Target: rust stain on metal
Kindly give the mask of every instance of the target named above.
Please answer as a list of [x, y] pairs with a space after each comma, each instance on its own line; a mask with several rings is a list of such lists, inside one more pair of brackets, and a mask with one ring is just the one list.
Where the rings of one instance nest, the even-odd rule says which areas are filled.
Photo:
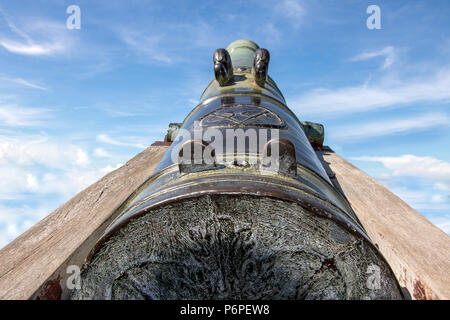
[[414, 284], [414, 290], [413, 295], [416, 300], [427, 300], [426, 298], [426, 294], [424, 285], [423, 284], [420, 280], [416, 280]]
[[433, 294], [433, 293], [419, 277], [419, 278], [414, 281], [414, 288], [413, 295], [414, 299], [419, 300], [433, 300], [436, 298]]
[[61, 278], [59, 274], [56, 279], [50, 280], [45, 283], [44, 284], [42, 288], [36, 297], [36, 300], [60, 300], [61, 298], [62, 293], [62, 289], [59, 282]]
[[173, 143], [172, 142], [164, 141], [156, 141], [152, 144], [150, 145], [153, 146], [169, 146]]

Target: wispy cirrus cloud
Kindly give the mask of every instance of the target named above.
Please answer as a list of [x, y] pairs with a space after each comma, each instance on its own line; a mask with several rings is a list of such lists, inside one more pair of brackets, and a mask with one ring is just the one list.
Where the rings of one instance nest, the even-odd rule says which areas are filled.
[[414, 131], [422, 131], [431, 128], [435, 129], [435, 128], [440, 127], [444, 128], [450, 126], [450, 119], [447, 115], [435, 113], [436, 114], [428, 114], [405, 118], [393, 119], [379, 121], [350, 126], [332, 127], [329, 129], [330, 135], [335, 139], [342, 140], [357, 139], [361, 139], [373, 137], [377, 137]]
[[109, 153], [109, 152], [102, 148], [96, 148], [94, 151], [94, 156], [98, 158], [109, 158], [113, 156]]
[[65, 52], [70, 48], [74, 41], [73, 33], [71, 34], [67, 32], [64, 22], [59, 22], [43, 19], [28, 19], [21, 27], [17, 27], [10, 17], [0, 8], [0, 15], [8, 27], [10, 32], [7, 34], [0, 34], [0, 46], [12, 53], [33, 56], [52, 55]]
[[337, 88], [333, 90], [320, 88], [314, 89], [299, 97], [288, 99], [293, 109], [302, 115], [332, 115], [339, 113], [361, 112], [366, 111], [389, 107], [399, 107], [418, 102], [423, 102], [446, 103], [450, 101], [450, 70], [448, 68], [429, 77], [425, 77], [411, 81], [405, 80], [395, 84], [384, 82], [374, 85], [369, 85], [365, 84], [361, 86]]
[[4, 47], [7, 50], [13, 53], [28, 55], [48, 55], [59, 52], [63, 51], [64, 47], [60, 43], [56, 43], [36, 44], [30, 42], [26, 43], [22, 43], [15, 41], [4, 39], [0, 40], [0, 45]]
[[143, 144], [132, 142], [126, 142], [117, 140], [113, 138], [112, 138], [106, 134], [98, 134], [96, 140], [99, 142], [118, 146], [133, 147], [143, 149], [147, 147]]
[[365, 52], [358, 55], [350, 59], [350, 61], [363, 61], [375, 58], [382, 57], [384, 58], [384, 63], [383, 61], [382, 69], [385, 69], [391, 66], [397, 59], [397, 51], [395, 47], [391, 46], [388, 46], [380, 50], [369, 52]]
[[127, 29], [123, 29], [119, 31], [119, 35], [122, 41], [135, 50], [138, 55], [142, 55], [154, 61], [162, 63], [169, 64], [174, 61], [173, 57], [169, 56], [165, 51], [160, 48], [162, 40], [164, 37], [164, 35], [149, 35], [136, 31]]
[[302, 1], [298, 0], [283, 0], [278, 3], [275, 7], [277, 12], [287, 18], [292, 25], [296, 28], [300, 26], [306, 13], [306, 11]]
[[8, 82], [16, 84], [30, 88], [42, 90], [48, 90], [48, 88], [44, 87], [32, 82], [19, 77], [19, 78], [0, 77], [0, 81]]
[[44, 124], [45, 120], [49, 119], [52, 116], [50, 115], [51, 109], [45, 108], [36, 108], [24, 107], [17, 105], [0, 105], [0, 125], [12, 127], [25, 127], [38, 126]]
[[128, 27], [113, 28], [119, 39], [131, 49], [136, 56], [143, 58], [145, 62], [160, 63], [158, 64], [169, 65], [187, 61], [191, 61], [191, 58], [181, 54], [180, 47], [185, 47], [186, 51], [205, 47], [209, 48], [211, 45], [224, 46], [223, 42], [220, 42], [220, 36], [212, 26], [203, 20], [199, 20], [188, 23], [182, 22], [151, 26], [145, 27], [154, 30], [150, 33], [144, 32], [140, 29]]

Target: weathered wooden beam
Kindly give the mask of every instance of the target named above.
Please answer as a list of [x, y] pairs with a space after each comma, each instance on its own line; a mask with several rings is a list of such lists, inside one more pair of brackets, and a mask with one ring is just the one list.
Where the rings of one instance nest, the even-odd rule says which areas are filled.
[[450, 237], [403, 201], [368, 175], [329, 149], [317, 152], [324, 165], [329, 167], [335, 175], [331, 180], [341, 188], [373, 242], [377, 244], [393, 270], [402, 287], [406, 287], [413, 299], [450, 299]]
[[111, 221], [116, 210], [136, 188], [146, 180], [152, 173], [168, 148], [167, 146], [153, 146], [140, 153], [120, 168], [108, 174], [100, 180], [84, 190], [39, 222], [0, 251], [0, 299], [59, 299], [64, 291], [67, 276], [66, 269], [68, 265], [76, 265], [81, 266], [89, 251]]

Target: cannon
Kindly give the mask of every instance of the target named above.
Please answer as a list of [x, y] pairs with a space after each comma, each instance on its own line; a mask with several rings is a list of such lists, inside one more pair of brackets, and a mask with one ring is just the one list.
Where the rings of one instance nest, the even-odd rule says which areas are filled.
[[72, 292], [70, 299], [404, 299], [403, 293], [388, 263], [368, 236], [344, 195], [331, 181], [314, 148], [320, 148], [323, 141], [323, 126], [300, 121], [290, 109], [275, 82], [268, 74], [270, 59], [269, 51], [248, 40], [237, 40], [225, 48], [217, 49], [213, 56], [214, 78], [204, 91], [197, 106], [189, 114], [181, 125], [172, 124], [169, 132], [171, 145], [155, 171], [118, 209], [112, 222], [92, 249], [81, 272], [81, 288]]

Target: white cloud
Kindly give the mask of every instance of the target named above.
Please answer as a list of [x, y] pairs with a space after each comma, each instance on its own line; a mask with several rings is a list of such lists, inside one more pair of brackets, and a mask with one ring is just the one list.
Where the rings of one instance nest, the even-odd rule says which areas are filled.
[[429, 196], [429, 194], [424, 192], [421, 190], [412, 190], [408, 188], [402, 187], [391, 187], [390, 189], [389, 185], [385, 185], [388, 189], [399, 197], [404, 201], [417, 210], [421, 210], [422, 209], [427, 208], [427, 205], [430, 201]]
[[173, 58], [168, 55], [163, 49], [162, 51], [160, 44], [163, 38], [163, 35], [154, 35], [150, 36], [136, 31], [122, 29], [119, 34], [123, 42], [124, 42], [136, 51], [137, 53], [145, 56], [151, 60], [168, 64], [173, 62]]
[[101, 169], [100, 170], [101, 173], [105, 175], [110, 172], [115, 170], [121, 167], [122, 165], [123, 164], [119, 163], [114, 167], [113, 167], [109, 165]]
[[362, 61], [372, 59], [378, 57], [384, 57], [384, 62], [382, 68], [383, 69], [385, 69], [389, 67], [397, 60], [397, 56], [396, 49], [392, 46], [388, 46], [380, 50], [371, 52], [365, 52], [358, 55], [352, 58], [351, 61]]
[[[421, 179], [425, 179], [434, 183], [434, 188], [438, 190], [445, 191], [445, 194], [450, 195], [450, 162], [448, 162], [431, 157], [421, 157], [409, 154], [396, 157], [353, 157], [352, 160], [378, 162], [382, 163], [387, 169], [391, 170], [393, 177], [416, 177]], [[437, 202], [435, 198], [433, 202]]]
[[50, 118], [50, 109], [42, 108], [34, 108], [24, 107], [16, 105], [0, 105], [0, 124], [7, 126], [15, 127], [22, 126], [35, 126], [42, 125], [44, 120]]
[[[140, 29], [120, 26], [112, 28], [120, 40], [130, 48], [135, 55], [141, 59], [140, 62], [151, 63], [157, 63], [162, 65], [166, 65], [178, 63], [192, 63], [192, 56], [180, 55], [180, 48], [184, 48], [186, 52], [190, 51], [195, 53], [198, 48], [212, 50], [218, 47], [226, 45], [225, 41], [230, 40], [226, 34], [218, 33], [215, 27], [205, 22], [205, 19], [198, 19], [192, 18], [188, 22], [184, 21], [167, 23], [150, 23], [145, 29], [151, 29], [153, 33], [144, 32]], [[245, 37], [246, 31], [241, 30], [240, 35]], [[247, 24], [245, 19], [244, 25], [239, 25], [242, 27]], [[262, 29], [264, 34], [267, 28]], [[252, 31], [254, 27], [252, 23]]]
[[[40, 135], [22, 135], [10, 136], [0, 135], [0, 192], [0, 247], [5, 245], [64, 202], [74, 195], [98, 180], [107, 173], [121, 166], [121, 163], [114, 166], [107, 164], [100, 165], [102, 161], [92, 164], [88, 156], [89, 152], [81, 146], [70, 144]], [[14, 200], [10, 206], [8, 200]], [[14, 205], [18, 202], [24, 205]], [[45, 202], [44, 206], [38, 202]]]
[[74, 164], [80, 166], [86, 166], [90, 161], [88, 156], [86, 152], [82, 149], [78, 147], [75, 147], [76, 157], [74, 161]]
[[56, 141], [42, 135], [32, 135], [8, 136], [0, 135], [0, 164], [14, 163], [21, 166], [29, 166], [37, 164], [47, 166], [52, 168], [65, 169], [68, 165], [81, 166], [86, 165], [89, 161], [86, 153], [81, 147]]
[[351, 158], [352, 160], [376, 162], [382, 163], [391, 172], [383, 178], [387, 187], [395, 194], [415, 209], [424, 213], [429, 220], [445, 232], [450, 235], [450, 217], [447, 213], [450, 208], [450, 163], [445, 161], [430, 157], [423, 157], [412, 155], [403, 155], [396, 157], [357, 157]]
[[106, 173], [100, 169], [83, 169], [70, 167], [64, 170], [55, 170], [47, 169], [47, 172], [42, 175], [39, 182], [40, 186], [38, 193], [41, 194], [58, 194], [62, 199], [61, 203], [73, 196], [87, 187], [100, 179]]
[[[395, 187], [395, 186], [388, 189], [398, 196], [416, 210], [424, 213], [427, 219], [431, 221], [435, 225], [446, 233], [450, 235], [450, 215], [446, 213], [450, 210], [450, 194], [438, 194], [435, 188], [413, 190], [403, 187]], [[444, 214], [439, 214], [435, 212], [444, 212]]]
[[[53, 139], [40, 135], [34, 135], [8, 136], [0, 135], [0, 180], [5, 183], [0, 184], [0, 199], [12, 199], [18, 194], [22, 192], [53, 193], [72, 195], [96, 181], [102, 176], [112, 170], [118, 168], [119, 164], [114, 167], [109, 165], [105, 167], [100, 165], [104, 160], [98, 160], [93, 165], [86, 149], [80, 146]], [[104, 155], [104, 149], [98, 148], [93, 153]]]
[[431, 202], [438, 204], [442, 203], [446, 203], [448, 200], [448, 195], [447, 197], [441, 194], [435, 194], [437, 195], [433, 195], [431, 199]]
[[104, 149], [102, 148], [97, 148], [95, 149], [94, 150], [94, 156], [98, 158], [110, 158], [111, 156], [111, 154]]
[[0, 40], [0, 45], [10, 52], [15, 53], [27, 55], [49, 55], [58, 51], [60, 51], [64, 48], [61, 44], [57, 43], [53, 43], [40, 45], [36, 44], [28, 43], [26, 44], [8, 40]]
[[107, 172], [101, 169], [83, 169], [71, 167], [64, 169], [47, 168], [43, 169], [35, 167], [22, 166], [14, 164], [9, 164], [0, 168], [0, 179], [4, 182], [0, 187], [0, 200], [19, 200], [24, 202], [30, 199], [52, 195], [61, 201], [60, 205], [66, 200], [98, 180]]
[[0, 78], [1, 81], [11, 82], [17, 84], [27, 87], [42, 90], [48, 90], [48, 89], [42, 86], [40, 86], [36, 84], [21, 78], [12, 78], [2, 77], [4, 78]]
[[298, 28], [302, 22], [304, 16], [306, 12], [306, 11], [300, 0], [284, 0], [280, 2], [279, 2], [276, 8], [277, 11], [288, 19], [295, 28]]
[[0, 200], [8, 200], [17, 199], [18, 197], [17, 192], [33, 192], [38, 183], [35, 177], [31, 173], [27, 173], [24, 169], [18, 166], [8, 165], [0, 165], [0, 179], [2, 182], [0, 185]]
[[[90, 167], [86, 169], [89, 159], [85, 150], [79, 146], [68, 144], [63, 141], [59, 142], [40, 135], [5, 136], [0, 135], [0, 190], [0, 247], [5, 245], [68, 199], [100, 178], [104, 173], [100, 170]], [[5, 200], [14, 200], [25, 204], [21, 206], [6, 204]], [[40, 201], [45, 204], [36, 203]]]
[[37, 191], [39, 189], [39, 185], [36, 178], [33, 174], [29, 173], [26, 174], [27, 188], [28, 188], [33, 191]]
[[381, 162], [385, 167], [391, 170], [393, 176], [412, 176], [430, 180], [450, 188], [450, 163], [448, 162], [431, 157], [422, 157], [408, 154], [396, 157], [354, 157], [350, 159], [355, 160], [377, 162]]
[[448, 185], [444, 185], [446, 184], [440, 183], [439, 182], [435, 184], [435, 188], [442, 191], [447, 191], [450, 195], [450, 186]]
[[88, 154], [82, 147], [52, 140], [46, 137], [35, 135], [30, 135], [11, 137], [0, 135], [0, 180], [4, 182], [0, 186], [0, 199], [13, 199], [21, 196], [23, 192], [33, 192], [41, 194], [54, 193], [66, 196], [72, 195], [94, 182], [103, 175], [100, 169], [85, 169], [90, 162]]
[[105, 134], [99, 134], [97, 137], [97, 141], [113, 145], [121, 146], [125, 146], [139, 148], [143, 149], [147, 147], [146, 146], [142, 144], [137, 143], [125, 142], [114, 139]]
[[439, 191], [432, 187], [426, 188], [411, 189], [407, 187], [401, 186], [396, 186], [394, 182], [390, 181], [390, 185], [385, 186], [392, 192], [398, 196], [412, 207], [417, 210], [425, 212], [436, 211], [448, 210], [450, 207], [449, 195], [442, 194], [438, 193]]
[[48, 205], [48, 204], [32, 207], [25, 205], [17, 207], [7, 207], [0, 204], [0, 249], [29, 228], [56, 208]]
[[264, 32], [271, 41], [276, 41], [276, 42], [280, 41], [282, 34], [280, 31], [273, 23], [269, 22], [261, 27], [264, 28]]
[[376, 137], [413, 131], [419, 131], [429, 129], [427, 128], [446, 127], [450, 125], [450, 119], [446, 115], [440, 114], [426, 114], [415, 117], [380, 121], [351, 126], [348, 125], [329, 129], [329, 135], [335, 139], [349, 140], [350, 139], [360, 139], [370, 137]]
[[290, 99], [290, 104], [295, 111], [302, 115], [332, 115], [336, 113], [340, 113], [359, 112], [394, 106], [397, 107], [418, 102], [443, 102], [445, 103], [450, 101], [450, 69], [446, 69], [431, 77], [413, 81], [396, 84], [385, 82], [372, 86], [364, 85], [356, 87], [345, 87], [334, 90], [322, 89], [315, 89], [297, 98]]
[[65, 25], [64, 21], [58, 22], [42, 19], [27, 19], [25, 24], [19, 28], [11, 20], [9, 16], [7, 16], [0, 8], [0, 12], [9, 28], [10, 32], [8, 35], [0, 34], [0, 46], [12, 53], [18, 54], [35, 56], [46, 55], [52, 55], [62, 53], [68, 50], [74, 41], [73, 33], [69, 33]]

